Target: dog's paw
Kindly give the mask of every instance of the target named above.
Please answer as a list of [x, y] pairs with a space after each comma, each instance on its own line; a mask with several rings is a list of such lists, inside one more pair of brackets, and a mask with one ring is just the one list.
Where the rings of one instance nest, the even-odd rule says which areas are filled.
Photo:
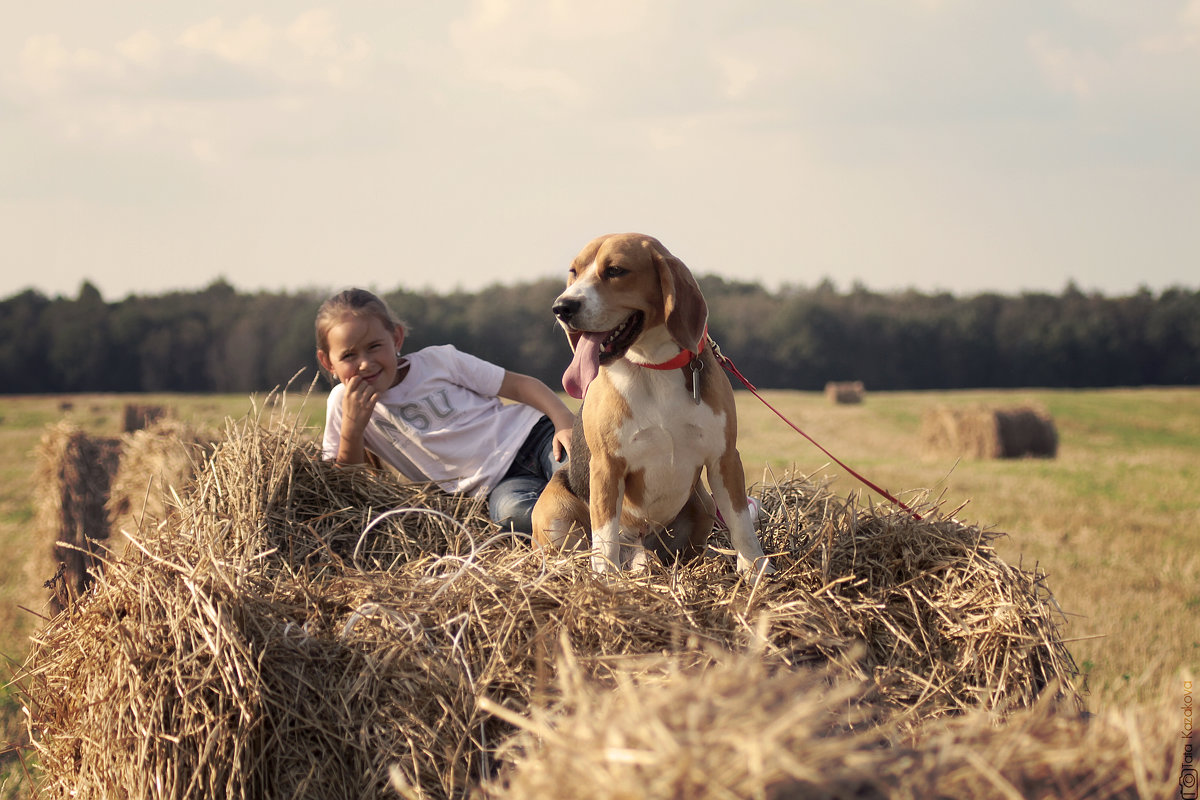
[[616, 575], [620, 574], [620, 566], [608, 558], [597, 553], [593, 553], [591, 557], [592, 571], [600, 575]]
[[653, 564], [658, 563], [658, 558], [650, 549], [639, 545], [622, 548], [622, 564], [625, 570], [632, 574], [639, 574], [649, 572]]
[[762, 556], [757, 558], [752, 562], [739, 554], [737, 558], [737, 568], [740, 573], [753, 572], [753, 580], [756, 584], [763, 577], [775, 574], [777, 570], [766, 556]]

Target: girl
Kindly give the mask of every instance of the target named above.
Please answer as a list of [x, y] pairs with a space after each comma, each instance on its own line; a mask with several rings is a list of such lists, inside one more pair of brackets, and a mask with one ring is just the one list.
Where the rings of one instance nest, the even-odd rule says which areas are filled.
[[[405, 356], [400, 355], [407, 330], [378, 296], [361, 289], [347, 289], [322, 303], [315, 322], [318, 361], [336, 384], [328, 397], [323, 455], [342, 464], [364, 463], [369, 450], [411, 480], [435, 482], [446, 491], [487, 497], [490, 517], [504, 528], [532, 532], [530, 514], [540, 492], [567, 455], [574, 415], [542, 381], [503, 368], [462, 352], [450, 345], [428, 347]], [[516, 401], [505, 405], [500, 398]]]

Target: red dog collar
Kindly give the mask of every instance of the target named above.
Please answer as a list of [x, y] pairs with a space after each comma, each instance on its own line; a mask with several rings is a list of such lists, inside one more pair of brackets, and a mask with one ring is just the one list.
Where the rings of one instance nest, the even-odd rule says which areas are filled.
[[651, 369], [660, 370], [667, 370], [680, 369], [686, 366], [703, 351], [704, 345], [708, 337], [707, 328], [702, 336], [695, 352], [685, 349], [672, 358], [667, 361], [655, 364], [636, 362], [632, 362], [639, 366]]

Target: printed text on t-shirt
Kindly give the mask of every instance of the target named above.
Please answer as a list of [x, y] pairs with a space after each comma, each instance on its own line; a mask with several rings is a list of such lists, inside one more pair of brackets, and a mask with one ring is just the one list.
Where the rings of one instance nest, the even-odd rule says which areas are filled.
[[398, 416], [415, 429], [422, 432], [430, 430], [433, 426], [435, 419], [442, 420], [449, 418], [453, 414], [454, 410], [450, 403], [446, 390], [442, 389], [414, 402], [404, 403], [396, 407]]

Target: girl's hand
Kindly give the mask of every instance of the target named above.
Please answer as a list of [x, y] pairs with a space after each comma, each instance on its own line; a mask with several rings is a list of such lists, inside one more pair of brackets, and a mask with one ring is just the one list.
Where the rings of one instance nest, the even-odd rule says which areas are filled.
[[341, 442], [337, 462], [348, 464], [361, 463], [365, 460], [365, 432], [378, 399], [378, 394], [370, 384], [358, 376], [352, 376], [345, 384], [342, 406]]
[[350, 430], [360, 434], [365, 431], [378, 399], [378, 395], [372, 385], [358, 376], [353, 376], [346, 382], [343, 400], [343, 436]]
[[553, 454], [556, 461], [561, 463], [569, 456], [570, 444], [572, 436], [572, 429], [566, 428], [556, 430], [553, 440]]

